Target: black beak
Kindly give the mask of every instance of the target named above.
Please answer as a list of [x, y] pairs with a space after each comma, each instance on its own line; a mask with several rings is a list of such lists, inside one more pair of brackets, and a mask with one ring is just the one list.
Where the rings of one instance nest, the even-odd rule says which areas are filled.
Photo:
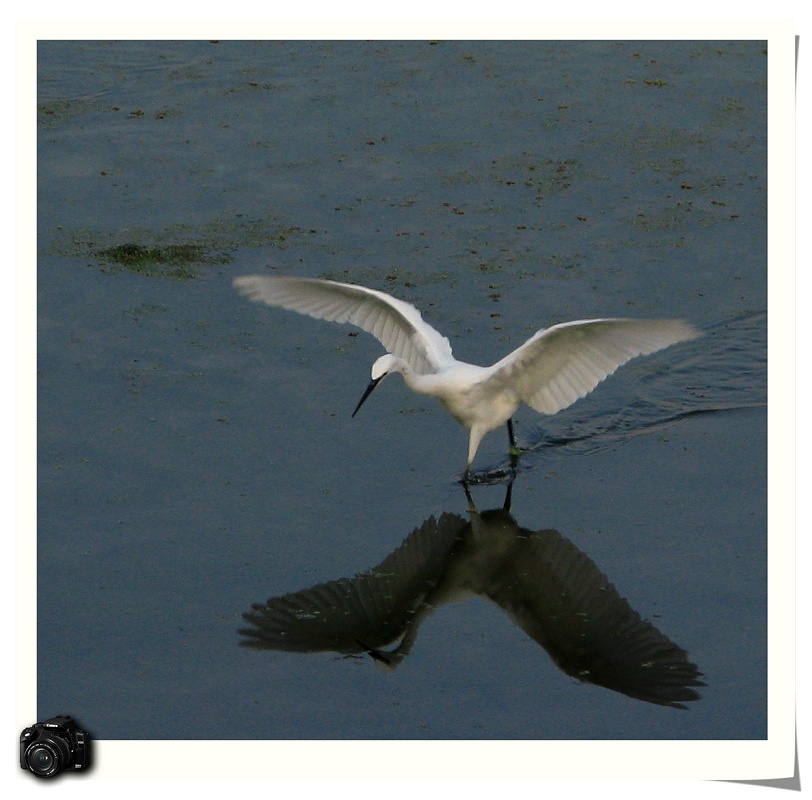
[[363, 394], [354, 411], [351, 417], [354, 417], [361, 407], [366, 400], [384, 376], [379, 377], [381, 378], [374, 379], [370, 382]]

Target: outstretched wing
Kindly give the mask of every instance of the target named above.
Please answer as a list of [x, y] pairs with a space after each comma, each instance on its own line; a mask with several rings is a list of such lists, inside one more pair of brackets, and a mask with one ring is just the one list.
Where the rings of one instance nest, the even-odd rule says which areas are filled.
[[501, 606], [529, 636], [541, 645], [566, 674], [647, 702], [684, 709], [684, 703], [700, 699], [695, 687], [703, 686], [702, 675], [687, 653], [631, 607], [593, 561], [570, 541], [554, 530], [532, 531], [521, 529], [508, 556], [477, 591]]
[[250, 648], [305, 652], [332, 651], [343, 653], [358, 653], [371, 648], [381, 648], [401, 638], [410, 626], [419, 624], [419, 612], [425, 606], [427, 597], [445, 574], [451, 553], [467, 521], [455, 514], [443, 513], [437, 520], [432, 516], [410, 534], [404, 542], [379, 565], [352, 578], [335, 580], [293, 593], [271, 598], [262, 604], [255, 604], [242, 617], [252, 626], [238, 630], [244, 638], [240, 645]]
[[653, 353], [671, 345], [701, 336], [700, 332], [686, 322], [673, 320], [597, 319], [563, 323], [538, 332], [525, 343], [492, 367], [486, 384], [511, 386], [520, 400], [539, 412], [553, 414], [567, 407], [590, 392], [604, 379], [634, 357]]
[[389, 352], [405, 361], [419, 374], [433, 373], [453, 358], [449, 341], [423, 320], [419, 311], [413, 306], [379, 291], [359, 286], [326, 280], [283, 276], [243, 276], [234, 279], [234, 286], [249, 299], [311, 316], [318, 319], [355, 325], [377, 338]]

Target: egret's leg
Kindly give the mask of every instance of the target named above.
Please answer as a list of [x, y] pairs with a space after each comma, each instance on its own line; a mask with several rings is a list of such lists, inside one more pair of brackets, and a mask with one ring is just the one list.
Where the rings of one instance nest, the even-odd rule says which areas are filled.
[[479, 445], [482, 439], [487, 432], [487, 429], [480, 427], [474, 426], [470, 429], [469, 438], [469, 447], [466, 467], [463, 476], [462, 481], [463, 485], [467, 486], [469, 482], [470, 471]]
[[468, 502], [469, 508], [469, 513], [477, 513], [477, 509], [470, 492], [467, 482], [464, 486], [465, 495]]
[[511, 449], [516, 449], [516, 443], [513, 426], [512, 419], [511, 417], [507, 422], [507, 426], [508, 430]]
[[522, 452], [522, 448], [517, 445], [513, 427], [512, 418], [507, 421], [510, 444], [509, 452], [512, 465], [515, 466], [519, 457]]
[[508, 484], [503, 505], [503, 511], [510, 512], [512, 500], [512, 494], [513, 486], [515, 479], [515, 470]]
[[516, 470], [520, 457], [522, 453], [522, 449], [517, 445], [513, 427], [512, 418], [507, 421], [510, 444], [509, 452], [511, 469], [511, 487], [509, 487], [508, 494], [505, 501], [509, 503], [510, 497], [510, 489], [512, 486], [512, 482], [516, 476]]

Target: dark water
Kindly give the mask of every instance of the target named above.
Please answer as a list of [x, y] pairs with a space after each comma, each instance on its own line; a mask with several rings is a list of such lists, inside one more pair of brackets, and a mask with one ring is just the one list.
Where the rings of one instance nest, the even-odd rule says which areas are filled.
[[[766, 737], [766, 56], [761, 42], [43, 42], [39, 44], [38, 477], [38, 712], [75, 714], [100, 739], [762, 739]], [[701, 327], [703, 338], [630, 363], [584, 400], [550, 419], [520, 411], [517, 436], [528, 449], [513, 488], [511, 511], [519, 538], [481, 532], [480, 585], [500, 554], [539, 540], [556, 543], [583, 572], [563, 573], [542, 557], [533, 587], [547, 592], [561, 579], [569, 600], [556, 612], [535, 598], [533, 625], [491, 583], [467, 598], [430, 595], [455, 575], [445, 556], [460, 544], [426, 534], [433, 567], [411, 563], [406, 600], [385, 604], [393, 630], [421, 616], [407, 654], [388, 671], [363, 649], [393, 649], [349, 631], [331, 653], [240, 648], [242, 616], [254, 604], [369, 571], [430, 519], [448, 513], [469, 520], [467, 499], [457, 483], [468, 438], [442, 408], [391, 380], [350, 420], [380, 346], [367, 335], [247, 303], [230, 287], [233, 276], [269, 270], [335, 278], [378, 287], [416, 304], [465, 360], [491, 364], [540, 328], [563, 320], [604, 316], [682, 317]], [[624, 693], [641, 675], [621, 669], [637, 651], [587, 602], [595, 582], [612, 590], [620, 620], [634, 620], [681, 663], [695, 664], [703, 684], [681, 709]], [[197, 255], [181, 265], [119, 263], [99, 252], [127, 244], [154, 250], [184, 244]], [[561, 648], [579, 619], [592, 619], [590, 662], [568, 660]], [[478, 467], [505, 467], [506, 435], [496, 430], [480, 447]], [[503, 506], [505, 485], [473, 487], [479, 511]], [[553, 646], [541, 632], [565, 612], [572, 616]], [[625, 675], [623, 687], [596, 681], [599, 655], [604, 673]]]

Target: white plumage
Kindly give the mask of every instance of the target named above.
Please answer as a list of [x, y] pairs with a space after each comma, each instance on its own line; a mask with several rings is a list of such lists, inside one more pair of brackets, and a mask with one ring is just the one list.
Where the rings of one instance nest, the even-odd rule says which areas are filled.
[[455, 360], [449, 341], [423, 320], [419, 311], [413, 306], [374, 289], [326, 280], [280, 276], [244, 276], [234, 279], [234, 286], [250, 299], [325, 320], [352, 324], [374, 335], [388, 351], [373, 364], [370, 383], [355, 410], [354, 415], [378, 383], [390, 373], [400, 373], [410, 390], [439, 399], [452, 416], [471, 432], [464, 480], [468, 474], [483, 435], [507, 422], [512, 445], [516, 445], [510, 420], [522, 402], [543, 414], [553, 414], [578, 401], [628, 360], [701, 335], [688, 323], [678, 320], [591, 319], [563, 323], [538, 331], [529, 340], [489, 368]]

